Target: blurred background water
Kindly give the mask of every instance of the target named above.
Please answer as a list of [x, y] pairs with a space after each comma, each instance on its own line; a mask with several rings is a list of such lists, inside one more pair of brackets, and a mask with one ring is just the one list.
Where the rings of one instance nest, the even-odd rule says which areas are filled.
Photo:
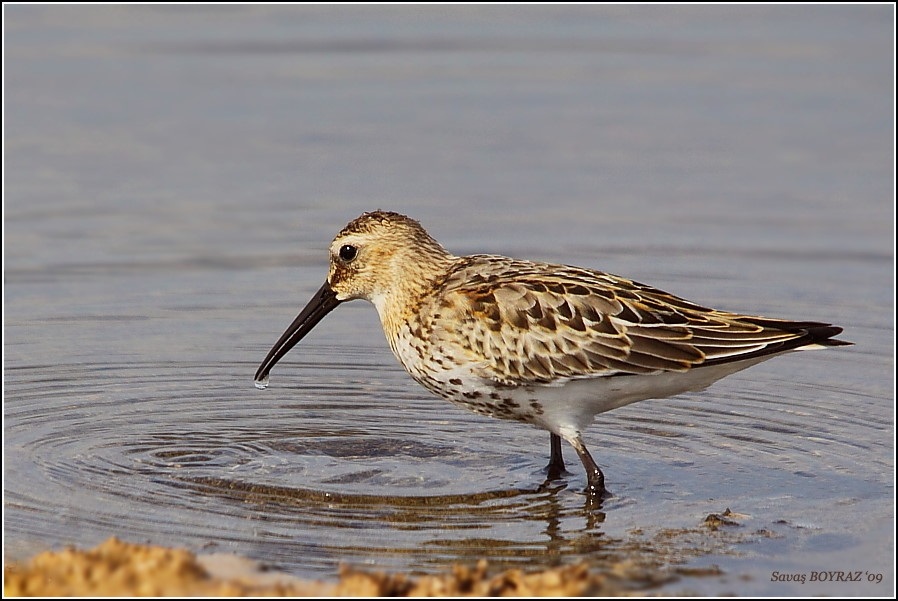
[[[890, 6], [43, 6], [5, 5], [4, 378], [4, 551], [7, 561], [62, 544], [94, 545], [112, 535], [139, 542], [242, 553], [304, 577], [334, 578], [337, 564], [428, 572], [481, 557], [528, 569], [614, 556], [625, 540], [699, 525], [707, 514], [729, 508], [742, 514], [739, 541], [681, 559], [696, 567], [720, 565], [721, 576], [681, 579], [666, 590], [708, 593], [886, 595], [894, 587], [894, 9]], [[487, 252], [580, 265], [618, 273], [722, 309], [837, 323], [857, 346], [779, 358], [720, 382], [706, 392], [634, 405], [602, 416], [585, 436], [616, 495], [598, 514], [584, 511], [580, 470], [548, 490], [541, 488], [549, 437], [542, 431], [457, 410], [418, 387], [392, 358], [372, 306], [352, 302], [330, 316], [278, 366], [267, 391], [255, 390], [251, 376], [267, 350], [326, 276], [328, 241], [348, 220], [376, 207], [408, 213], [455, 254]], [[884, 577], [857, 583], [772, 583], [771, 574], [855, 569]]]

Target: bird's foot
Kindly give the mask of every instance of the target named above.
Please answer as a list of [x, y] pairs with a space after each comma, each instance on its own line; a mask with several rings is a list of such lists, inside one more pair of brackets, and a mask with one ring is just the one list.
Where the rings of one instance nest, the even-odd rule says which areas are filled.
[[594, 465], [594, 469], [590, 469], [587, 473], [587, 486], [584, 492], [587, 496], [590, 502], [601, 504], [601, 502], [614, 496], [609, 490], [605, 488], [604, 481], [604, 475], [598, 467]]
[[571, 474], [566, 469], [563, 461], [558, 462], [550, 461], [543, 470], [546, 475], [547, 481], [557, 480], [569, 475]]

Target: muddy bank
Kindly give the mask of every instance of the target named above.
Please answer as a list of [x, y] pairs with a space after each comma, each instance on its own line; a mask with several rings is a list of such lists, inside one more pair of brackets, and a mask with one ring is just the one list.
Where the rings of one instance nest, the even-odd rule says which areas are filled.
[[[496, 571], [483, 559], [472, 566], [455, 565], [441, 574], [418, 576], [361, 571], [343, 567], [336, 582], [304, 580], [272, 570], [254, 561], [227, 554], [197, 555], [187, 550], [131, 543], [112, 538], [91, 550], [70, 549], [44, 552], [27, 561], [5, 567], [4, 596], [615, 596], [640, 594], [681, 579], [720, 575], [716, 568], [691, 568], [683, 566], [690, 559], [712, 551], [719, 552], [746, 536], [736, 531], [735, 513], [708, 516], [704, 523], [693, 529], [660, 531], [649, 539], [636, 532], [623, 553], [618, 546], [617, 552], [592, 564], [584, 563], [529, 572], [516, 569]], [[765, 536], [757, 531], [752, 536]]]
[[592, 573], [583, 564], [528, 574], [514, 569], [489, 578], [485, 561], [472, 568], [457, 566], [447, 574], [414, 578], [399, 574], [367, 573], [344, 569], [337, 583], [306, 581], [286, 575], [262, 571], [252, 562], [231, 557], [199, 557], [185, 550], [130, 544], [114, 538], [89, 551], [71, 550], [42, 553], [27, 563], [5, 568], [4, 596], [133, 596], [421, 596], [466, 595], [483, 596], [506, 595], [522, 596], [543, 595], [603, 595], [625, 592], [612, 576]]

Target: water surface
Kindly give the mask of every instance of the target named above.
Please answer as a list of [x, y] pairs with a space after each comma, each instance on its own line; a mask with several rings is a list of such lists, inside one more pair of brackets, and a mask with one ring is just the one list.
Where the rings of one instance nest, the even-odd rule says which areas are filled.
[[[499, 566], [536, 568], [585, 560], [597, 565], [634, 555], [695, 568], [720, 566], [720, 576], [680, 576], [668, 592], [884, 595], [893, 589], [894, 395], [892, 38], [887, 7], [151, 7], [18, 6], [7, 7], [4, 397], [4, 553], [9, 560], [62, 544], [95, 545], [108, 537], [248, 555], [303, 577], [334, 578], [338, 564], [428, 573], [485, 556]], [[406, 375], [389, 352], [372, 307], [361, 302], [343, 305], [276, 366], [268, 390], [255, 390], [251, 376], [268, 349], [325, 278], [328, 241], [345, 222], [375, 207], [410, 213], [456, 254], [491, 252], [607, 269], [723, 309], [839, 323], [856, 346], [777, 358], [697, 393], [627, 407], [602, 416], [585, 436], [615, 495], [598, 510], [585, 508], [584, 479], [573, 451], [564, 449], [573, 474], [546, 487], [541, 469], [549, 457], [547, 433], [465, 412], [429, 395]], [[880, 583], [772, 583], [772, 573], [855, 570], [884, 575]], [[702, 520], [729, 507], [741, 525], [705, 532]]]

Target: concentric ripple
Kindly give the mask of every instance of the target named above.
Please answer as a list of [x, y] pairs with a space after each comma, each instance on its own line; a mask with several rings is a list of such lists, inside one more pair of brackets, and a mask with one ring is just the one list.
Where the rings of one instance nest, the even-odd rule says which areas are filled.
[[[576, 514], [583, 500], [572, 494], [566, 508], [558, 496], [563, 484], [542, 490], [529, 461], [497, 443], [495, 452], [466, 451], [467, 416], [462, 412], [445, 412], [440, 400], [415, 398], [382, 384], [358, 381], [358, 368], [330, 371], [301, 391], [293, 387], [260, 393], [220, 365], [129, 364], [18, 368], [9, 371], [7, 412], [7, 527], [27, 541], [83, 544], [123, 533], [159, 543], [223, 547], [294, 567], [301, 572], [331, 570], [338, 561], [421, 567], [496, 547], [495, 560], [515, 562], [544, 551], [551, 540], [539, 535], [549, 514], [554, 522]], [[509, 526], [536, 520], [535, 525], [510, 535]]]
[[[661, 521], [668, 525], [691, 525], [701, 513], [699, 499], [752, 493], [759, 484], [780, 494], [824, 495], [833, 488], [833, 474], [848, 474], [870, 458], [870, 445], [839, 432], [836, 425], [851, 422], [855, 430], [886, 427], [834, 403], [821, 412], [820, 399], [843, 397], [845, 390], [805, 389], [783, 381], [781, 393], [813, 393], [785, 404], [747, 376], [733, 379], [738, 398], [727, 404], [712, 393], [647, 403], [605, 416], [590, 432], [616, 495], [599, 510], [585, 506], [579, 465], [572, 463], [569, 479], [545, 484], [540, 471], [548, 451], [548, 436], [531, 428], [467, 414], [421, 392], [393, 367], [364, 357], [364, 353], [345, 348], [317, 352], [329, 365], [302, 364], [302, 385], [287, 376], [265, 392], [255, 390], [247, 378], [252, 365], [122, 363], [16, 368], [8, 371], [6, 416], [7, 472], [7, 532], [14, 532], [22, 551], [50, 542], [87, 544], [115, 534], [201, 549], [237, 551], [302, 574], [331, 573], [338, 563], [416, 570], [440, 569], [449, 562], [484, 557], [499, 565], [547, 564], [608, 556], [633, 528], [646, 528], [644, 508], [673, 497], [682, 504]], [[330, 352], [342, 356], [343, 364], [329, 362]], [[609, 510], [616, 519], [604, 523]]]

